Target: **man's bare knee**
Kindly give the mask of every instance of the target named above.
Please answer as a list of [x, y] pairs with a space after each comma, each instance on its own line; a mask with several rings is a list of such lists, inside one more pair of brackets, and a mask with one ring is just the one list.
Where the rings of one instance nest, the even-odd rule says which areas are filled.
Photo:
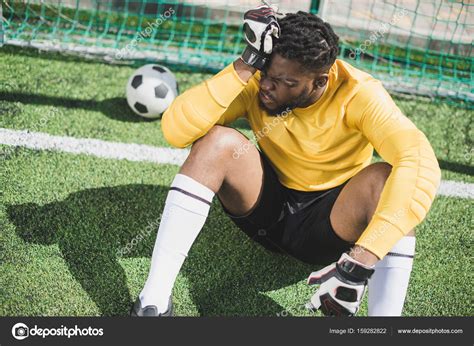
[[213, 161], [205, 168], [201, 168], [200, 171], [209, 169], [211, 175], [218, 176], [219, 189], [217, 193], [224, 206], [234, 215], [242, 215], [248, 212], [257, 202], [262, 185], [263, 173], [260, 155], [256, 147], [251, 141], [238, 131], [228, 127], [220, 126], [214, 126], [208, 133], [196, 142], [193, 149], [196, 157], [200, 157], [204, 161]]
[[236, 130], [225, 126], [215, 125], [202, 137], [195, 142], [188, 157], [181, 168], [180, 173], [187, 175], [208, 187], [217, 193], [229, 172], [235, 170], [236, 161], [235, 152], [238, 152], [250, 142], [247, 138]]
[[231, 128], [219, 125], [215, 125], [202, 137], [193, 144], [191, 151], [198, 151], [203, 150], [205, 155], [215, 158], [217, 154], [219, 158], [237, 158], [236, 153], [240, 153], [252, 144], [245, 136], [236, 130]]

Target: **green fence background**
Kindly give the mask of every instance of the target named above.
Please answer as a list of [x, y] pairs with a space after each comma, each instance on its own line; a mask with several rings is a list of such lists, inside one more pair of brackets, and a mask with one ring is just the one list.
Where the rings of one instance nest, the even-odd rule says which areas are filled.
[[[79, 54], [88, 57], [98, 57], [112, 63], [142, 63], [146, 61], [160, 61], [166, 64], [201, 70], [217, 71], [235, 59], [245, 46], [242, 39], [242, 16], [246, 10], [259, 4], [258, 0], [198, 0], [180, 1], [140, 0], [44, 0], [10, 1], [2, 1], [4, 44], [34, 47], [39, 49]], [[474, 101], [473, 65], [474, 1], [419, 0], [415, 1], [395, 0], [317, 0], [274, 1], [283, 12], [310, 11], [321, 16], [333, 26], [341, 38], [341, 58], [371, 73], [382, 81], [389, 90], [408, 94], [424, 95], [443, 101], [473, 108]], [[0, 24], [0, 45], [2, 41], [2, 28]]]

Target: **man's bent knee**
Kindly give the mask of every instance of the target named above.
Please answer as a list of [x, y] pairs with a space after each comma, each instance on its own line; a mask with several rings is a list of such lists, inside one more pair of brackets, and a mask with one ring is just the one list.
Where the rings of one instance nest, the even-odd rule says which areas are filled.
[[238, 159], [243, 153], [248, 153], [253, 144], [242, 134], [238, 131], [232, 128], [219, 125], [215, 125], [202, 137], [194, 143], [191, 150], [204, 150], [206, 154], [214, 156], [223, 154], [230, 154], [234, 159]]

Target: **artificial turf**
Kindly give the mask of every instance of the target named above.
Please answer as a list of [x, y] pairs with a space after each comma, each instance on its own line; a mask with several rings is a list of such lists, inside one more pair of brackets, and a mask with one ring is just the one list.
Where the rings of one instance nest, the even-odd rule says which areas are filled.
[[[148, 232], [126, 255], [117, 252], [159, 221], [168, 187], [178, 170], [177, 166], [103, 159], [81, 155], [18, 148], [1, 159], [0, 241], [0, 316], [127, 315], [130, 305], [142, 287], [147, 275], [156, 232]], [[160, 122], [141, 120], [129, 110], [124, 99], [124, 86], [134, 67], [116, 66], [6, 46], [0, 49], [0, 127], [36, 131], [65, 136], [83, 137], [167, 147], [160, 130]], [[303, 306], [315, 290], [305, 284], [306, 275], [319, 268], [298, 261], [287, 256], [270, 253], [249, 239], [231, 223], [215, 199], [208, 221], [191, 250], [174, 288], [174, 300], [177, 316], [310, 316]], [[472, 315], [472, 238], [473, 200], [438, 196], [425, 222], [417, 227], [417, 252], [404, 312], [405, 316], [435, 316]], [[418, 100], [396, 99], [397, 103], [430, 139], [443, 169], [443, 178], [473, 183], [472, 162], [472, 111]], [[206, 74], [178, 72], [176, 76], [183, 91], [210, 75]], [[243, 120], [233, 126], [250, 136], [250, 130]], [[366, 315], [366, 300], [359, 315]]]

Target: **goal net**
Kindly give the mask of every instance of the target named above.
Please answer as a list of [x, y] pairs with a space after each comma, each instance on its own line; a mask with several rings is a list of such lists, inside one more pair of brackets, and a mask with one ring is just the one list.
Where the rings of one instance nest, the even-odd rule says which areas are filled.
[[[242, 36], [242, 16], [245, 11], [260, 4], [258, 0], [53, 0], [2, 0], [0, 11], [0, 44], [34, 47], [38, 49], [78, 54], [88, 57], [99, 57], [111, 62], [130, 63], [140, 61], [156, 61], [198, 69], [217, 71], [235, 59], [244, 47]], [[389, 90], [404, 93], [424, 95], [472, 107], [474, 100], [473, 66], [474, 2], [469, 0], [280, 0], [271, 2], [278, 5], [281, 12], [309, 11], [317, 14], [330, 23], [341, 39], [341, 58], [379, 78]]]

